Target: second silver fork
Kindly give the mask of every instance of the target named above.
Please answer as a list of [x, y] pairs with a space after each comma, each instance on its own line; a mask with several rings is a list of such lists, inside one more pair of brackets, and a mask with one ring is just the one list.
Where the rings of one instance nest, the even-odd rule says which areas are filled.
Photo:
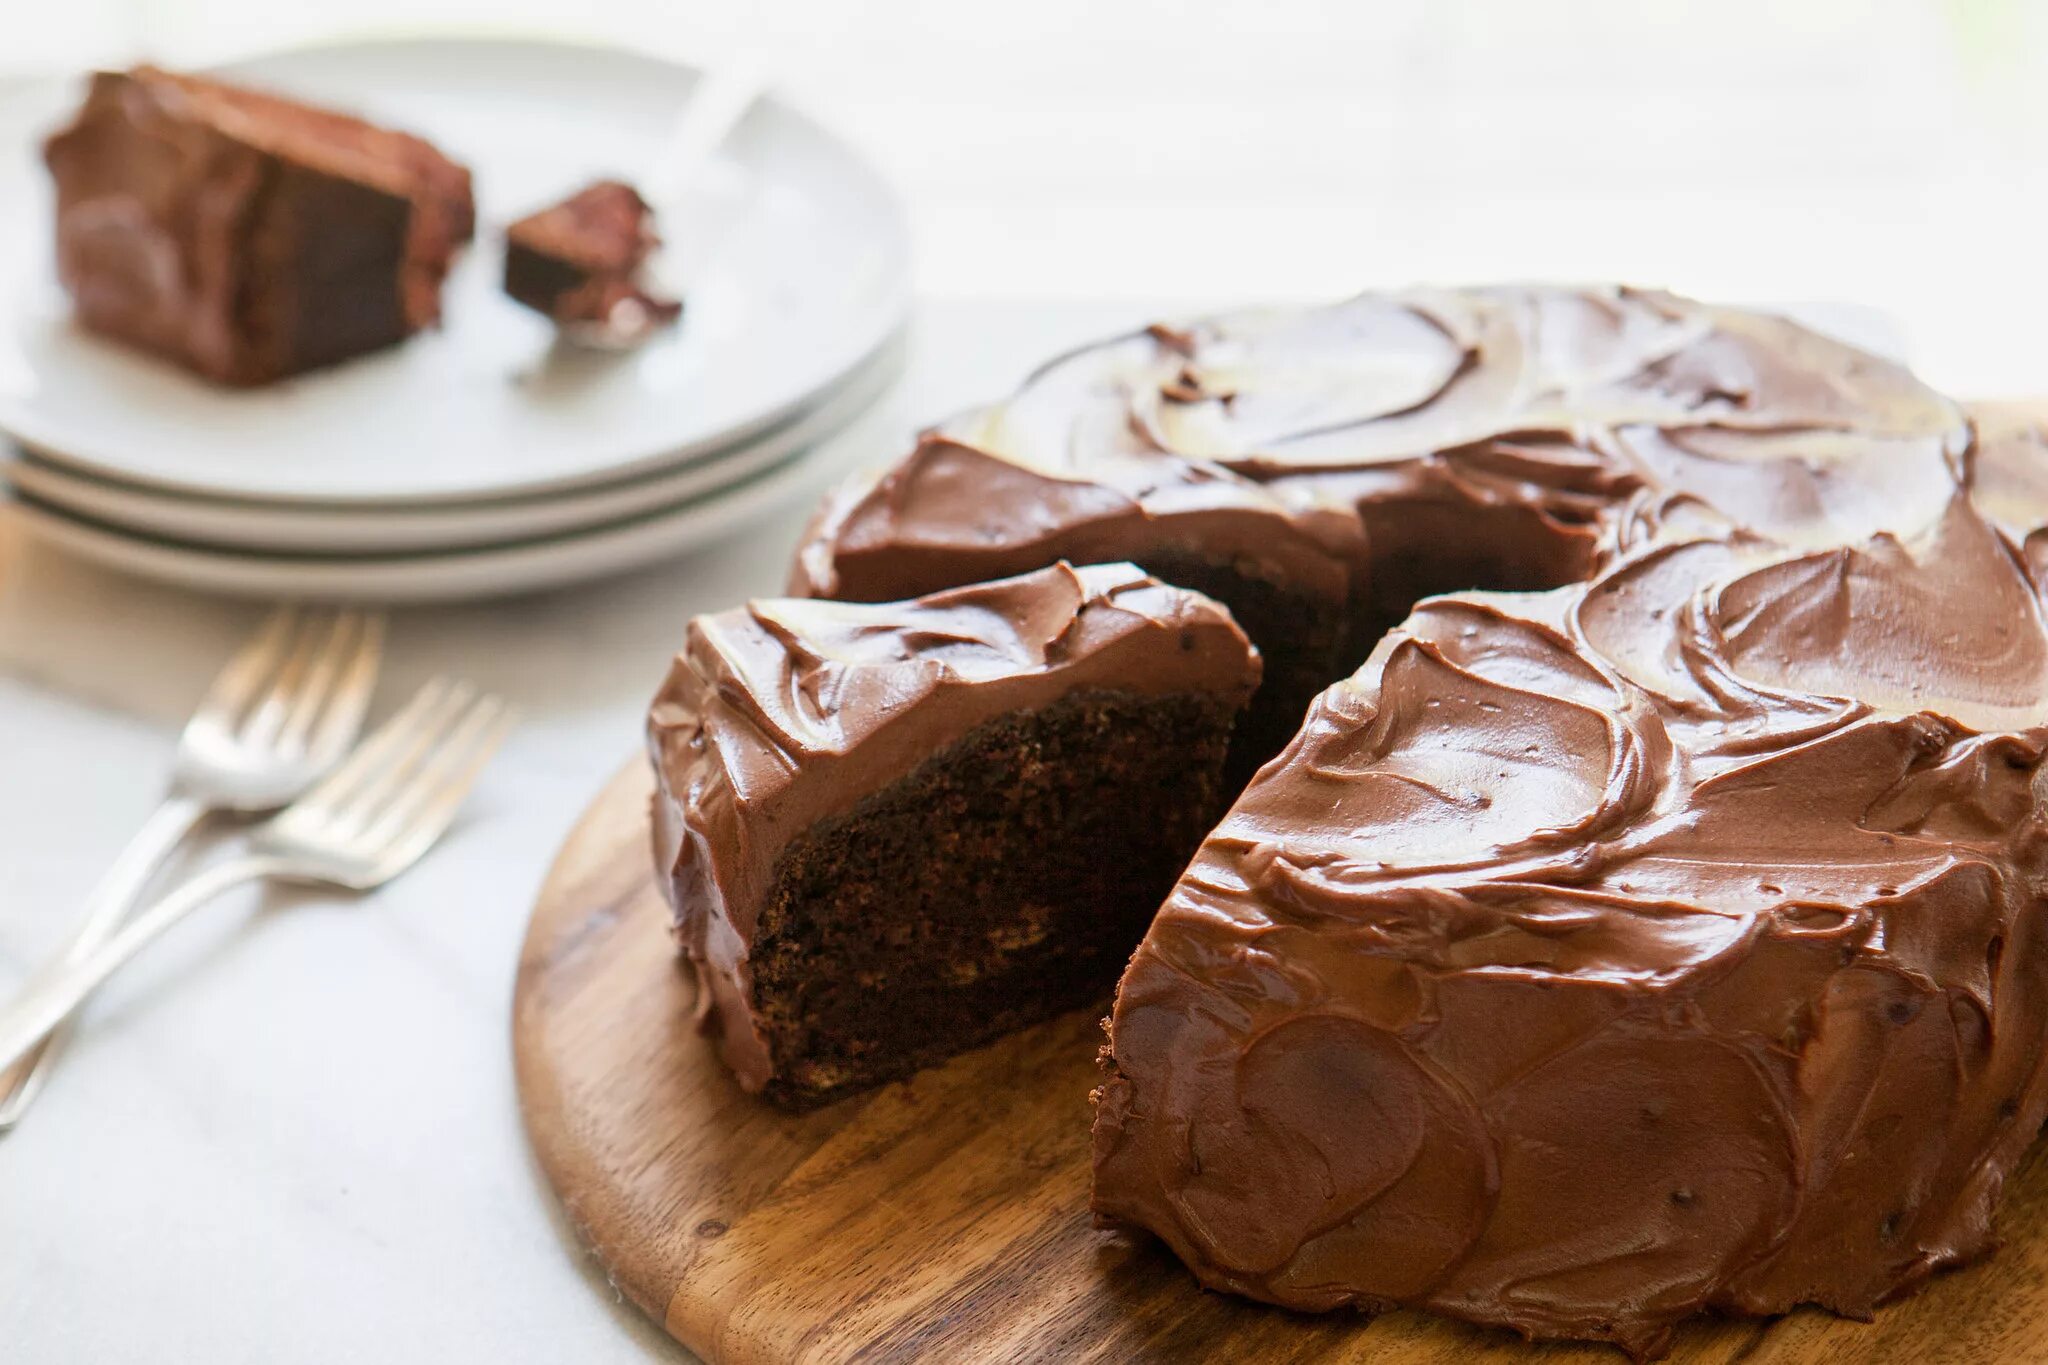
[[0, 1012], [0, 1066], [25, 1055], [125, 962], [222, 891], [256, 880], [290, 881], [363, 892], [378, 888], [416, 863], [449, 827], [464, 799], [511, 724], [511, 712], [497, 697], [478, 695], [466, 685], [434, 680], [318, 784], [251, 834], [247, 854], [209, 867], [124, 923], [112, 937], [81, 959], [62, 961], [31, 978]]
[[[274, 613], [222, 671], [181, 735], [169, 792], [96, 886], [61, 961], [82, 961], [114, 935], [138, 895], [171, 852], [209, 815], [225, 812], [253, 814], [280, 808], [306, 790], [351, 748], [360, 730], [378, 674], [383, 634], [382, 617], [358, 611], [303, 612], [287, 608]], [[66, 1037], [61, 1029], [12, 1071], [0, 1073], [0, 1135], [14, 1127], [34, 1102]]]

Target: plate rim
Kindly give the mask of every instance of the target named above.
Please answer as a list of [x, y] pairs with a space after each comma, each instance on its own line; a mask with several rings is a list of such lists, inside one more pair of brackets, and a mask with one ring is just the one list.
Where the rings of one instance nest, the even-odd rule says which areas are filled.
[[[279, 555], [304, 542], [319, 556], [371, 555], [397, 557], [502, 545], [596, 528], [649, 512], [713, 497], [837, 437], [885, 405], [906, 369], [906, 340], [900, 333], [840, 386], [755, 440], [629, 479], [551, 496], [492, 499], [465, 504], [376, 507], [276, 504], [258, 501], [211, 499], [101, 479], [41, 459], [26, 449], [0, 453], [0, 483], [64, 514], [103, 525], [113, 534], [235, 552]], [[212, 530], [199, 529], [202, 518], [215, 523]], [[180, 525], [158, 520], [167, 511]]]
[[[703, 523], [716, 516], [733, 533], [800, 497], [839, 453], [864, 434], [858, 423], [727, 489], [577, 532], [421, 554], [284, 556], [192, 544], [161, 537], [134, 536], [17, 493], [0, 501], [0, 506], [25, 535], [112, 571], [193, 591], [247, 599], [282, 599], [411, 603], [487, 601], [590, 582], [674, 557], [720, 538], [704, 532]], [[580, 548], [598, 555], [570, 570], [549, 572], [548, 556]], [[486, 586], [412, 581], [448, 573], [468, 581], [488, 574], [493, 581]]]

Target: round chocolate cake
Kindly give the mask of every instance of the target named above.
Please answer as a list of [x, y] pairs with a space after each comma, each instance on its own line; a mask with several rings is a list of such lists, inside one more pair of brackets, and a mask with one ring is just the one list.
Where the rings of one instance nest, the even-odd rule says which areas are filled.
[[1261, 690], [1236, 728], [1230, 773], [1255, 774], [1173, 887], [1118, 984], [1095, 1116], [1095, 1208], [1105, 1221], [1158, 1234], [1207, 1285], [1303, 1310], [1414, 1305], [1539, 1337], [1605, 1340], [1654, 1354], [1680, 1319], [1705, 1309], [1774, 1314], [1808, 1302], [1853, 1315], [1988, 1247], [2000, 1187], [2048, 1115], [2048, 827], [2041, 814], [2048, 721], [2048, 449], [2023, 412], [1965, 410], [1892, 364], [1782, 320], [1610, 287], [1419, 292], [1156, 327], [1054, 361], [1009, 400], [943, 424], [898, 465], [833, 497], [799, 551], [795, 591], [854, 599], [909, 597], [1058, 562], [1123, 561], [1224, 604], [1265, 657]]

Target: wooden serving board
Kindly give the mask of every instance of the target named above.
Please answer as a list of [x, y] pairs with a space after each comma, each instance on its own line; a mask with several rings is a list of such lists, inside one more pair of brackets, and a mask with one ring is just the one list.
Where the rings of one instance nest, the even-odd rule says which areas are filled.
[[[1061, 1018], [883, 1090], [810, 1115], [790, 1116], [740, 1092], [691, 1025], [694, 985], [676, 965], [650, 863], [645, 765], [634, 763], [609, 784], [570, 836], [540, 894], [519, 968], [513, 1038], [521, 1103], [531, 1141], [572, 1222], [627, 1296], [691, 1350], [717, 1365], [796, 1361], [1485, 1362], [1623, 1362], [1610, 1347], [1529, 1347], [1514, 1337], [1417, 1314], [1303, 1316], [1205, 1292], [1157, 1243], [1096, 1230], [1088, 1216], [1088, 1099], [1099, 1032], [1091, 1013]], [[1948, 1275], [1864, 1325], [1808, 1310], [1777, 1321], [1703, 1320], [1680, 1330], [1674, 1361], [1835, 1365], [1842, 1362], [2048, 1362], [2048, 1162], [2028, 1161], [2002, 1210], [2008, 1245], [1987, 1263]]]

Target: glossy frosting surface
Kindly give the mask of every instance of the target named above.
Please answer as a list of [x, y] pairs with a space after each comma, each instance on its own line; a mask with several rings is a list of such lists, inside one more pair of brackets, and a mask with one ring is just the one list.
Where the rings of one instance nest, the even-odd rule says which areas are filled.
[[681, 948], [699, 972], [699, 1006], [727, 1061], [750, 1090], [766, 1084], [774, 1063], [751, 1020], [747, 951], [782, 849], [820, 820], [844, 813], [982, 724], [1093, 688], [1152, 695], [1205, 692], [1243, 702], [1258, 684], [1259, 659], [1226, 611], [1197, 595], [1159, 583], [1126, 564], [1058, 566], [901, 603], [857, 604], [795, 599], [763, 601], [695, 620], [649, 715], [648, 743], [659, 783], [654, 808], [657, 865], [676, 911]]
[[[2048, 1115], [2041, 1059], [2048, 994], [2048, 829], [2040, 814], [2048, 723], [2048, 625], [2040, 598], [2048, 477], [2040, 431], [2019, 411], [1968, 414], [1893, 365], [1782, 323], [1633, 291], [1513, 291], [1390, 297], [1176, 328], [1196, 388], [1233, 392], [1235, 403], [1135, 421], [1165, 360], [1137, 338], [1064, 363], [1126, 373], [1118, 422], [1026, 390], [1007, 429], [1021, 442], [1112, 430], [1273, 482], [1343, 489], [1372, 521], [1451, 507], [1510, 565], [1557, 551], [1549, 592], [1468, 592], [1423, 601], [1353, 678], [1336, 683], [1213, 834], [1155, 922], [1119, 989], [1096, 1125], [1096, 1206], [1106, 1218], [1160, 1234], [1207, 1284], [1306, 1309], [1410, 1303], [1540, 1336], [1595, 1338], [1654, 1352], [1677, 1320], [1708, 1307], [1769, 1314], [1808, 1301], [1853, 1314], [1988, 1246], [1999, 1188]], [[1373, 559], [1397, 583], [1429, 583], [1470, 567], [1468, 548], [1413, 537]]]

